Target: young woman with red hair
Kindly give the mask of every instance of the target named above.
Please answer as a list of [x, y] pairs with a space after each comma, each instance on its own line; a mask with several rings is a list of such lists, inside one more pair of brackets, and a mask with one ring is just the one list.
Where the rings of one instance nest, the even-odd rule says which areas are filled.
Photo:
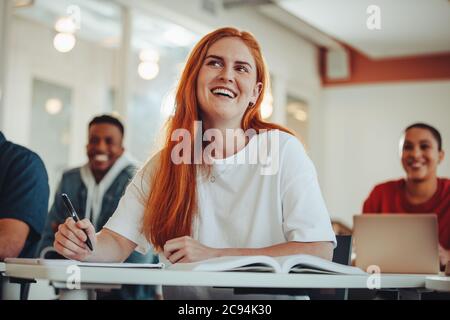
[[[123, 261], [134, 250], [145, 252], [153, 247], [163, 260], [172, 263], [197, 261], [220, 256], [255, 255], [280, 256], [301, 253], [316, 255], [331, 260], [336, 240], [317, 180], [315, 169], [298, 139], [285, 128], [262, 120], [260, 109], [268, 79], [264, 61], [258, 43], [250, 33], [231, 28], [222, 28], [208, 34], [194, 47], [188, 59], [177, 90], [175, 115], [168, 120], [166, 141], [162, 150], [147, 163], [131, 182], [114, 215], [98, 234], [86, 219], [77, 223], [70, 219], [58, 229], [54, 245], [57, 251], [68, 258], [87, 261]], [[249, 163], [245, 155], [263, 146], [267, 157], [265, 163]], [[86, 230], [94, 246], [94, 252], [89, 251], [84, 243], [86, 237], [82, 230]], [[186, 291], [186, 297], [193, 298], [206, 296], [194, 293]], [[181, 141], [190, 150], [179, 149]], [[207, 138], [212, 131], [214, 139]], [[232, 130], [233, 136], [226, 135]]]

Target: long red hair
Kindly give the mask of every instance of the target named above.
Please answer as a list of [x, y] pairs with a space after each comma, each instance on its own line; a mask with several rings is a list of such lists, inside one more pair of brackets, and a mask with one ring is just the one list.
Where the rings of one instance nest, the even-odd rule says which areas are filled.
[[[228, 27], [213, 31], [202, 38], [193, 49], [189, 56], [177, 89], [175, 101], [175, 113], [166, 123], [167, 135], [163, 148], [160, 153], [150, 182], [151, 190], [147, 200], [142, 227], [143, 233], [157, 251], [161, 251], [167, 240], [192, 234], [192, 222], [197, 210], [197, 187], [196, 180], [198, 168], [193, 159], [191, 164], [182, 163], [177, 165], [171, 161], [172, 148], [180, 142], [171, 140], [173, 131], [183, 128], [189, 132], [191, 137], [196, 137], [194, 130], [194, 122], [200, 120], [196, 92], [197, 77], [207, 53], [212, 44], [225, 37], [236, 37], [242, 40], [249, 48], [255, 60], [257, 72], [257, 81], [262, 83], [261, 92], [254, 106], [247, 108], [241, 122], [241, 128], [245, 131], [252, 128], [257, 131], [277, 129], [293, 134], [289, 130], [281, 126], [263, 121], [260, 112], [261, 104], [268, 81], [266, 68], [259, 44], [251, 33]], [[194, 139], [191, 139], [191, 150], [194, 150]]]

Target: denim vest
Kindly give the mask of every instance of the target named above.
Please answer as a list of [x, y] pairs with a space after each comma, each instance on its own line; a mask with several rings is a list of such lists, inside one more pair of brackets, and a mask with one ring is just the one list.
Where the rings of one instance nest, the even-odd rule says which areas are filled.
[[[61, 198], [61, 193], [66, 193], [72, 201], [74, 207], [81, 219], [85, 218], [85, 211], [87, 196], [87, 189], [81, 179], [80, 168], [75, 168], [65, 172], [55, 194], [54, 202], [49, 212], [47, 217], [43, 236], [39, 246], [39, 253], [45, 248], [53, 246], [54, 238], [54, 233], [51, 225], [64, 223], [68, 216]], [[95, 226], [97, 232], [101, 230], [116, 209], [120, 199], [124, 193], [127, 186], [135, 172], [135, 168], [131, 165], [122, 170], [105, 193], [102, 202], [102, 207]], [[114, 289], [111, 297], [122, 299], [152, 299], [154, 296], [154, 286], [131, 286], [125, 285], [118, 291]], [[158, 262], [158, 257], [151, 252], [144, 255], [134, 251], [125, 262], [134, 263], [154, 263]]]

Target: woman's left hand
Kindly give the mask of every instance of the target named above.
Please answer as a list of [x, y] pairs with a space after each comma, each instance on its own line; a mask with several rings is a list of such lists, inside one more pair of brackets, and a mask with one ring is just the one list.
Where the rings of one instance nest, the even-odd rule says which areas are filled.
[[199, 242], [188, 236], [184, 236], [178, 238], [172, 239], [166, 242], [164, 246], [164, 256], [172, 263], [182, 262], [182, 263], [199, 261], [219, 256], [220, 249], [211, 248], [204, 245]]

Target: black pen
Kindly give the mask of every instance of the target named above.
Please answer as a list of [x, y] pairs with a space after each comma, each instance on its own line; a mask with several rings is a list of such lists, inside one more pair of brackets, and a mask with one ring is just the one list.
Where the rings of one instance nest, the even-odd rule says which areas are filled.
[[[76, 222], [80, 221], [80, 220], [67, 194], [63, 193], [64, 194], [61, 194], [63, 201], [70, 215], [74, 220]], [[86, 231], [83, 228], [83, 230], [87, 237], [86, 244], [89, 248], [92, 252], [93, 251], [93, 247], [88, 235]]]

